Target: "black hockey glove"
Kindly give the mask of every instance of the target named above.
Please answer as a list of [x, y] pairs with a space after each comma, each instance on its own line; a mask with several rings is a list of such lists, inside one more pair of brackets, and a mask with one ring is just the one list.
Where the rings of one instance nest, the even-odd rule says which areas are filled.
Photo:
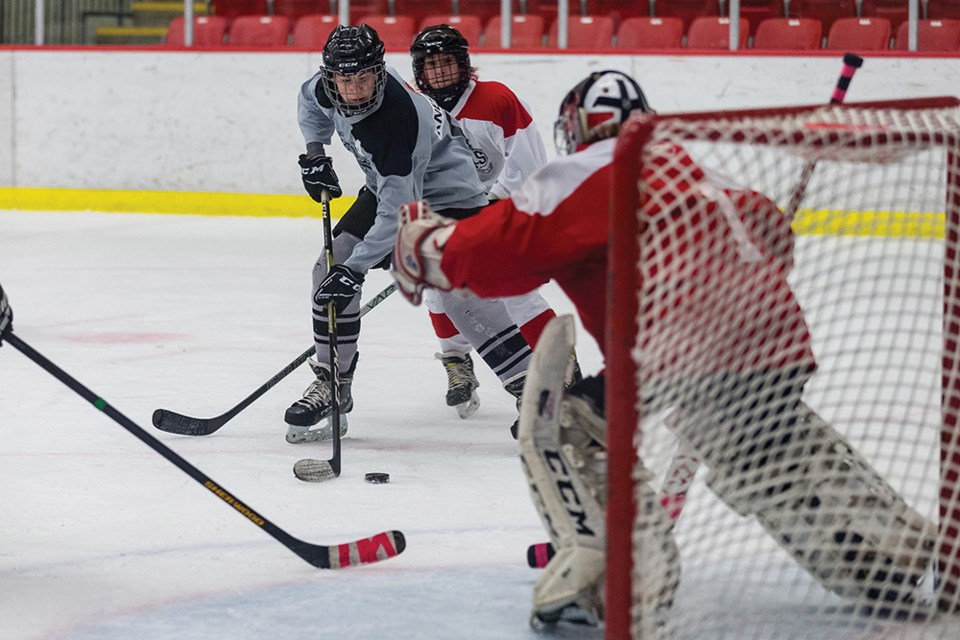
[[11, 308], [1, 285], [0, 286], [0, 346], [2, 346], [3, 337], [8, 330], [12, 330], [12, 322], [13, 316]]
[[323, 190], [327, 190], [332, 199], [343, 195], [337, 176], [332, 167], [332, 159], [328, 156], [317, 156], [311, 157], [301, 154], [299, 158], [299, 164], [301, 168], [302, 180], [307, 193], [317, 202], [322, 202], [321, 194]]
[[336, 305], [337, 314], [342, 313], [349, 304], [360, 292], [365, 276], [341, 264], [333, 267], [320, 285], [314, 297], [316, 304], [326, 307], [332, 302]]

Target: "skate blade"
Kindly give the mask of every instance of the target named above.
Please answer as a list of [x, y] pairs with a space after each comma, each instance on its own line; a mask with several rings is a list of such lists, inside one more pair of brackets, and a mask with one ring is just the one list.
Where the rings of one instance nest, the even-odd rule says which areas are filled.
[[473, 415], [478, 409], [480, 405], [478, 394], [474, 391], [473, 391], [469, 400], [465, 402], [454, 406], [458, 414], [461, 419], [466, 419]]
[[[305, 427], [288, 424], [288, 431], [285, 438], [288, 443], [293, 444], [298, 444], [328, 440], [332, 439], [333, 431], [332, 422], [332, 418], [328, 417], [322, 426]], [[340, 416], [340, 434], [342, 438], [348, 431], [348, 422], [346, 414]]]

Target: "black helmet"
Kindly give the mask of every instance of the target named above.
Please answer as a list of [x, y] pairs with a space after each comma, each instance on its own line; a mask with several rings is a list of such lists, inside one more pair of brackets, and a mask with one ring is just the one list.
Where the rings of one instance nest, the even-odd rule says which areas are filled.
[[[355, 26], [338, 26], [330, 35], [324, 47], [322, 54], [323, 59], [322, 76], [324, 92], [338, 110], [345, 115], [360, 115], [378, 107], [382, 97], [385, 82], [384, 45], [375, 30], [366, 24]], [[375, 89], [370, 97], [361, 101], [349, 100], [341, 95], [334, 80], [335, 76], [351, 76], [370, 69], [375, 77]]]
[[[470, 82], [471, 70], [467, 39], [455, 28], [446, 24], [425, 27], [416, 37], [410, 49], [413, 60], [413, 71], [418, 88], [432, 98], [445, 109], [451, 109], [457, 102]], [[442, 76], [443, 87], [433, 88], [428, 81], [424, 72], [426, 57], [439, 54], [451, 54], [457, 63], [457, 73]]]
[[555, 127], [555, 144], [559, 154], [572, 154], [578, 147], [618, 134], [619, 128], [633, 111], [652, 112], [639, 84], [625, 73], [613, 70], [605, 70], [592, 73], [572, 89], [562, 101]]

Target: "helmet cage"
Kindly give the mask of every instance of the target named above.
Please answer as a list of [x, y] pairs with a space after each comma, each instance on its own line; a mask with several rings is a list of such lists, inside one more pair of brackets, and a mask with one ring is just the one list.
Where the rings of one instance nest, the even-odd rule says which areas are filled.
[[[446, 109], [452, 108], [460, 98], [467, 87], [471, 78], [471, 67], [467, 41], [456, 28], [444, 24], [425, 28], [417, 37], [411, 47], [414, 76], [418, 88]], [[429, 57], [445, 54], [453, 56], [457, 68], [454, 73], [448, 73], [441, 76], [443, 87], [433, 87], [427, 78], [425, 71], [426, 63]]]
[[[321, 79], [324, 91], [331, 102], [343, 115], [349, 116], [362, 115], [378, 107], [382, 100], [386, 79], [386, 68], [384, 62], [384, 45], [375, 30], [364, 24], [357, 26], [338, 26], [331, 34], [323, 50], [323, 65], [321, 69]], [[359, 101], [342, 96], [336, 82], [336, 76], [354, 76], [369, 70], [374, 74], [374, 88], [369, 98]]]

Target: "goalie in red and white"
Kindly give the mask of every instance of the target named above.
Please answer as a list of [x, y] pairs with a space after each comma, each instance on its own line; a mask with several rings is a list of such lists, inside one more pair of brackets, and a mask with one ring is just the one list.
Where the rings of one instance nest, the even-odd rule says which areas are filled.
[[[638, 183], [645, 193], [639, 264], [643, 293], [638, 346], [644, 413], [672, 410], [670, 427], [708, 466], [707, 484], [720, 499], [743, 516], [752, 516], [824, 587], [860, 605], [896, 613], [908, 609], [931, 560], [936, 528], [905, 503], [840, 434], [800, 401], [804, 386], [816, 367], [804, 314], [786, 279], [794, 261], [790, 222], [770, 199], [753, 191], [724, 188], [676, 144], [657, 144], [647, 150]], [[608, 216], [613, 154], [619, 128], [632, 113], [652, 113], [638, 84], [620, 71], [593, 72], [564, 97], [556, 127], [557, 150], [567, 154], [538, 171], [507, 199], [491, 205], [472, 218], [457, 222], [437, 216], [423, 200], [401, 207], [401, 226], [393, 257], [393, 273], [406, 297], [418, 305], [424, 287], [469, 291], [481, 297], [518, 295], [554, 279], [575, 305], [585, 328], [604, 347], [607, 269]], [[560, 318], [547, 327], [527, 378], [519, 430], [522, 456], [534, 502], [557, 550], [534, 589], [534, 621], [549, 623], [573, 615], [596, 619], [603, 617], [606, 475], [602, 375], [562, 391], [562, 358], [570, 330]], [[679, 580], [679, 560], [670, 519], [649, 483], [649, 474], [639, 473], [638, 494], [651, 503], [633, 536], [645, 548], [635, 572], [645, 582], [633, 610], [634, 621], [651, 628], [664, 624]]]

